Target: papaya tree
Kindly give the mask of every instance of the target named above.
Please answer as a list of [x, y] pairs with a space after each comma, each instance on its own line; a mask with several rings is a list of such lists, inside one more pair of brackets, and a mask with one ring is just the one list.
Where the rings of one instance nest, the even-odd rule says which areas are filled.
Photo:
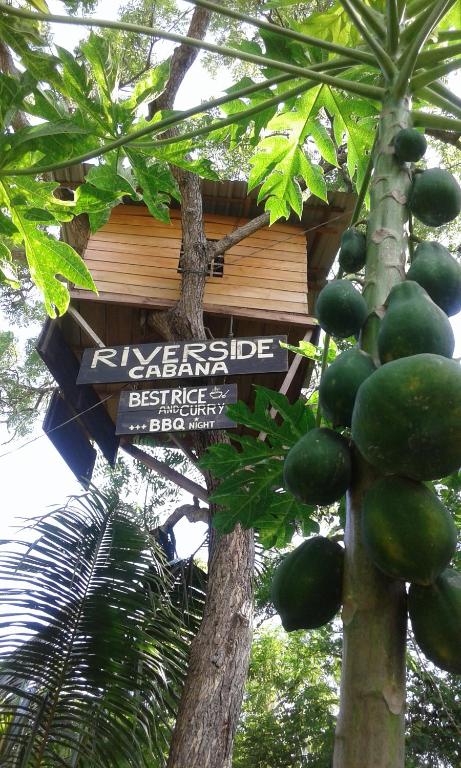
[[[55, 113], [49, 133], [62, 153], [62, 159], [47, 163], [42, 143], [47, 123], [30, 132], [30, 154], [22, 152], [20, 130], [4, 139], [5, 161], [0, 171], [3, 210], [12, 212], [2, 227], [29, 246], [32, 271], [44, 292], [50, 309], [66, 310], [65, 289], [53, 280], [60, 263], [66, 267], [63, 275], [88, 288], [92, 280], [74, 254], [48, 240], [36, 226], [37, 200], [51, 219], [63, 220], [88, 209], [96, 214], [126, 193], [136, 197], [136, 187], [105, 171], [94, 175], [95, 184], [70, 205], [50, 200], [51, 188], [30, 178], [94, 158], [102, 158], [124, 148], [141, 188], [146, 181], [142, 157], [190, 165], [200, 153], [202, 137], [234, 146], [247, 132], [255, 147], [249, 184], [259, 187], [269, 223], [302, 210], [304, 196], [310, 192], [326, 199], [325, 181], [311, 149], [336, 164], [335, 147], [347, 141], [347, 170], [359, 193], [353, 224], [357, 224], [364, 199], [369, 199], [362, 295], [341, 279], [322, 298], [329, 311], [319, 319], [324, 329], [338, 335], [360, 334], [360, 349], [381, 366], [362, 384], [352, 419], [352, 472], [348, 478], [343, 595], [344, 648], [340, 708], [336, 733], [334, 768], [397, 767], [404, 765], [406, 591], [404, 579], [388, 578], [374, 564], [364, 546], [361, 521], [364, 495], [383, 471], [408, 475], [409, 483], [437, 479], [460, 467], [459, 366], [445, 358], [450, 342], [434, 356], [434, 347], [416, 351], [405, 341], [403, 354], [380, 350], [381, 319], [390, 293], [388, 317], [406, 302], [405, 320], [414, 320], [417, 288], [401, 289], [411, 237], [410, 212], [430, 226], [439, 226], [460, 211], [459, 189], [443, 171], [415, 173], [412, 154], [399, 147], [398, 133], [411, 128], [425, 129], [454, 144], [461, 131], [461, 103], [443, 79], [461, 66], [461, 8], [459, 0], [339, 0], [299, 21], [287, 22], [283, 9], [293, 3], [274, 0], [265, 4], [277, 21], [248, 16], [231, 6], [204, 0], [190, 0], [194, 6], [240, 21], [258, 32], [254, 40], [232, 48], [138, 24], [59, 16], [16, 8], [0, 2], [0, 27], [13, 47], [18, 46], [18, 24], [45, 21], [84, 24], [166, 39], [251, 63], [259, 73], [254, 82], [239, 82], [226, 94], [183, 112], [158, 113], [154, 120], [120, 130], [122, 106], [111, 130], [91, 135], [75, 123], [68, 124], [82, 150], [64, 154]], [[268, 478], [267, 466], [288, 444], [287, 431], [270, 428], [268, 445], [248, 459], [254, 443], [244, 442], [239, 472], [213, 496], [224, 508], [215, 519], [217, 530], [226, 534], [237, 524], [258, 528], [263, 501], [266, 516], [286, 522], [300, 514], [290, 494], [267, 493], [282, 484], [281, 467]], [[42, 54], [39, 66], [21, 47], [35, 85], [23, 75], [19, 92], [11, 77], [2, 80], [6, 111], [17, 108], [44, 81], [55, 82], [55, 61]], [[360, 321], [351, 330], [329, 324], [343, 304], [356, 306]], [[207, 463], [218, 474], [230, 466], [231, 446], [218, 446]], [[438, 592], [453, 595], [454, 615], [460, 610], [458, 576], [455, 572]], [[149, 207], [161, 216], [166, 198], [175, 189], [159, 185]], [[298, 431], [301, 412], [305, 429], [311, 422], [300, 408], [288, 414], [292, 432]], [[419, 585], [410, 594], [415, 616], [422, 615], [417, 602], [430, 599]], [[285, 403], [280, 397], [261, 394], [283, 414]], [[424, 387], [413, 404], [404, 397], [417, 383]], [[250, 464], [256, 466], [251, 483], [242, 484], [243, 473]], [[206, 764], [217, 767], [216, 757], [210, 749]], [[34, 106], [44, 114], [44, 101], [35, 96]], [[31, 47], [37, 29], [27, 27]], [[193, 118], [208, 111], [211, 117], [199, 122]], [[262, 423], [244, 414], [250, 427]], [[9, 251], [1, 250], [5, 265], [10, 260]], [[313, 498], [305, 506], [327, 503]], [[194, 171], [203, 172], [204, 164], [195, 164]], [[428, 634], [420, 622], [419, 637]], [[426, 468], [436, 456], [435, 469]], [[427, 427], [427, 411], [434, 417]], [[415, 373], [412, 355], [419, 367]]]

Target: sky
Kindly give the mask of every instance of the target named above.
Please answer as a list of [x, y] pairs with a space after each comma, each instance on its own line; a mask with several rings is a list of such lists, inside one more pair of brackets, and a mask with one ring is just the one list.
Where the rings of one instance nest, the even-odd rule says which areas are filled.
[[[2, 513], [0, 517], [0, 538], [10, 535], [13, 518], [40, 514], [50, 507], [62, 504], [67, 496], [81, 492], [81, 487], [56, 450], [38, 426], [31, 437], [8, 444], [2, 444], [8, 437], [0, 429], [0, 478]], [[178, 95], [177, 104], [178, 108], [186, 108], [228, 86], [230, 73], [223, 73], [215, 80], [197, 62]], [[184, 520], [175, 527], [179, 556], [187, 556], [199, 546], [204, 537], [205, 526], [199, 523], [192, 525]], [[78, 41], [79, 27], [54, 24], [53, 29], [55, 38], [61, 46], [73, 49]], [[120, 3], [109, 0], [101, 0], [95, 14], [100, 18], [115, 18]], [[461, 357], [461, 314], [452, 319], [457, 341], [455, 357]], [[50, 11], [56, 13], [63, 13], [62, 3], [57, 0], [49, 0]], [[190, 495], [185, 494], [179, 503], [187, 503], [191, 501]], [[190, 7], [185, 2], [183, 7]]]

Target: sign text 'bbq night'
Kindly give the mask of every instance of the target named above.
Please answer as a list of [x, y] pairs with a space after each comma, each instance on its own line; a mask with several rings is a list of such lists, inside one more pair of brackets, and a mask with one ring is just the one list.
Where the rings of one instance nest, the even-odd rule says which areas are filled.
[[274, 336], [270, 337], [253, 337], [234, 339], [221, 339], [172, 343], [157, 343], [90, 349], [84, 350], [77, 384], [110, 383], [130, 381], [134, 382], [157, 379], [171, 379], [285, 371], [288, 369], [287, 350], [280, 347], [279, 341], [286, 342], [287, 336]]
[[226, 414], [227, 405], [237, 402], [237, 384], [220, 385], [196, 387], [185, 387], [169, 389], [123, 391], [120, 396], [119, 408], [117, 417], [116, 434], [145, 434], [161, 432], [221, 429], [227, 429], [237, 426]]

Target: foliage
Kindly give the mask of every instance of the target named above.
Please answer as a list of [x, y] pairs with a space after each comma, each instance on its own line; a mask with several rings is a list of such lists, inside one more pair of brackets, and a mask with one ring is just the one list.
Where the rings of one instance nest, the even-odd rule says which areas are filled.
[[[243, 141], [258, 145], [251, 164], [250, 186], [261, 184], [260, 193], [272, 220], [300, 212], [303, 198], [310, 192], [324, 198], [326, 193], [320, 160], [336, 167], [336, 148], [346, 142], [348, 174], [358, 187], [364, 179], [382, 94], [381, 76], [390, 79], [393, 66], [380, 44], [376, 45], [340, 2], [308, 4], [300, 9], [291, 3], [235, 3], [220, 6], [220, 14], [214, 17], [215, 33], [228, 29], [226, 40], [235, 47], [215, 46], [212, 51], [251, 64], [258, 89], [251, 98], [238, 98], [243, 84], [233, 91], [234, 98], [207, 127], [190, 120], [190, 112], [169, 116], [159, 114], [148, 124], [139, 109], [162, 92], [168, 65], [158, 59], [151, 68], [152, 43], [170, 34], [172, 28], [182, 31], [187, 17], [169, 0], [164, 0], [157, 8], [138, 1], [123, 8], [120, 29], [89, 36], [76, 56], [56, 45], [49, 54], [37, 18], [16, 18], [16, 9], [3, 5], [0, 11], [0, 31], [25, 71], [1, 73], [0, 106], [4, 132], [0, 139], [3, 160], [0, 170], [0, 203], [6, 236], [17, 246], [23, 243], [32, 277], [43, 292], [48, 313], [64, 312], [69, 296], [60, 276], [85, 288], [95, 289], [90, 276], [79, 257], [66, 243], [56, 240], [47, 228], [69, 220], [78, 213], [88, 212], [93, 230], [105, 223], [112, 207], [125, 195], [145, 201], [153, 215], [167, 221], [169, 199], [178, 193], [166, 162], [182, 164], [205, 176], [214, 176], [206, 157], [210, 142], [201, 138], [207, 132], [211, 140], [231, 148]], [[436, 65], [447, 58], [447, 47], [438, 58], [437, 41], [457, 16], [454, 8], [441, 16], [426, 51], [415, 62], [415, 90], [418, 107], [428, 104], [451, 111], [454, 118], [440, 117], [444, 126], [455, 131], [459, 108], [449, 91], [431, 87], [430, 67], [434, 65], [434, 81], [439, 75]], [[72, 200], [57, 200], [54, 182], [37, 180], [39, 168], [54, 169], [92, 157], [104, 157]], [[144, 62], [140, 69], [125, 54], [128, 42], [121, 36], [127, 22], [146, 23], [142, 36]], [[180, 136], [163, 137], [156, 120], [184, 124]], [[14, 281], [8, 243], [2, 240], [1, 253], [6, 280]], [[10, 129], [18, 112], [32, 116], [39, 124]], [[280, 36], [276, 25], [270, 30], [260, 26], [268, 7], [271, 20], [287, 25]], [[411, 5], [405, 34], [422, 22]], [[381, 3], [375, 4], [372, 28], [380, 26]], [[127, 95], [119, 86], [124, 65], [128, 86], [134, 85]], [[68, 9], [91, 8], [90, 3], [68, 2]], [[248, 22], [255, 39], [243, 34], [242, 20]], [[448, 52], [448, 67], [453, 69], [456, 52]], [[204, 113], [218, 106], [213, 100], [203, 107]], [[227, 9], [242, 16], [229, 22]], [[154, 139], [136, 142], [132, 139], [154, 134]], [[361, 35], [371, 47], [372, 53], [363, 48]], [[430, 118], [418, 112], [418, 119], [430, 123]], [[257, 14], [253, 19], [244, 15], [249, 11]], [[196, 155], [185, 159], [192, 148]], [[160, 25], [150, 34], [151, 24]], [[44, 2], [33, 7], [44, 10]]]
[[34, 347], [34, 339], [29, 339], [25, 346], [24, 354], [20, 356], [18, 349], [18, 341], [11, 331], [0, 331], [0, 423], [4, 424], [11, 435], [11, 439], [24, 436], [30, 432], [34, 424], [34, 417], [41, 414], [56, 386], [49, 373], [41, 361]]
[[185, 673], [189, 632], [171, 600], [177, 577], [168, 576], [161, 556], [133, 522], [131, 515], [112, 498], [94, 492], [71, 500], [64, 507], [41, 517], [23, 531], [22, 542], [2, 542], [0, 561], [3, 582], [0, 656], [0, 753], [3, 766], [75, 765], [83, 766], [149, 766], [151, 749], [161, 756], [176, 707], [176, 696]]
[[261, 628], [255, 635], [241, 719], [236, 735], [233, 768], [286, 768], [284, 766], [326, 768], [330, 767], [333, 745], [335, 712], [338, 701], [338, 687], [341, 649], [339, 635], [328, 627], [308, 633], [296, 632], [287, 635], [279, 628]]
[[[213, 524], [222, 534], [233, 530], [238, 521], [245, 529], [254, 527], [259, 531], [261, 543], [265, 546], [282, 546], [291, 540], [297, 523], [305, 534], [318, 530], [318, 524], [314, 518], [315, 509], [299, 502], [288, 492], [281, 487], [284, 456], [301, 435], [315, 426], [315, 418], [302, 399], [290, 404], [286, 396], [259, 386], [255, 386], [256, 392], [254, 411], [241, 401], [228, 408], [229, 417], [253, 431], [266, 434], [265, 441], [250, 435], [233, 435], [233, 440], [238, 446], [225, 443], [210, 446], [201, 462], [202, 468], [211, 468], [215, 476], [223, 480], [210, 498], [222, 508], [214, 515]], [[272, 408], [276, 409], [280, 417], [278, 422], [269, 414]]]

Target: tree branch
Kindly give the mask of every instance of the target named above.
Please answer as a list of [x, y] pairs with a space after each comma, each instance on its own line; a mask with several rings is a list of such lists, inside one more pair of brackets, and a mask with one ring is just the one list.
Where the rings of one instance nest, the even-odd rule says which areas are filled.
[[[194, 48], [187, 44], [182, 44], [175, 49], [171, 62], [169, 78], [165, 90], [154, 100], [148, 105], [148, 116], [150, 120], [158, 110], [172, 109], [176, 95], [188, 71], [197, 58], [199, 52], [199, 48]], [[206, 33], [211, 14], [208, 10], [200, 8], [196, 8], [193, 13], [187, 35], [188, 38], [194, 38], [198, 40], [202, 40]]]
[[213, 258], [223, 254], [227, 250], [240, 242], [240, 241], [262, 228], [269, 225], [270, 219], [270, 213], [264, 213], [239, 227], [216, 242], [209, 245], [210, 262], [212, 258]]
[[189, 522], [193, 523], [198, 522], [209, 523], [209, 512], [208, 508], [200, 507], [196, 496], [193, 500], [197, 502], [192, 505], [188, 504], [182, 505], [176, 508], [172, 514], [158, 527], [163, 530], [173, 527], [185, 516]]
[[133, 458], [159, 474], [166, 479], [169, 480], [206, 503], [208, 503], [208, 495], [206, 489], [175, 470], [129, 442], [126, 438], [122, 438], [120, 444], [121, 448]]

